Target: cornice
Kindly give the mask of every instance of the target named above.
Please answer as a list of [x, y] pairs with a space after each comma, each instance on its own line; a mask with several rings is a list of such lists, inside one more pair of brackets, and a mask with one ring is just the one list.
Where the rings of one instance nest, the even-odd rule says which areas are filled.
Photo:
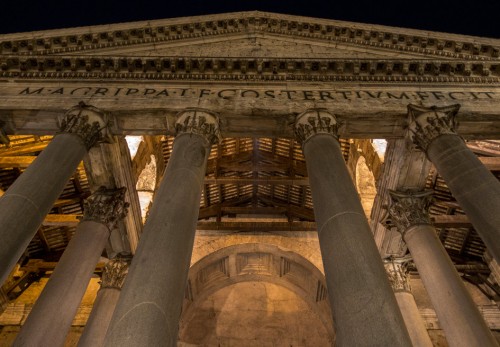
[[203, 39], [208, 36], [222, 36], [237, 33], [257, 32], [278, 34], [290, 37], [305, 38], [333, 43], [340, 42], [367, 48], [384, 49], [401, 53], [408, 52], [425, 56], [464, 60], [500, 60], [500, 44], [499, 40], [413, 30], [318, 19], [258, 12], [241, 12], [230, 14], [185, 18], [71, 29], [0, 36], [0, 54], [48, 55], [73, 53], [108, 48], [158, 43], [162, 42]]
[[52, 78], [65, 79], [131, 79], [154, 80], [215, 80], [270, 81], [381, 82], [465, 83], [495, 84], [500, 82], [500, 62], [484, 61], [417, 60], [397, 59], [323, 59], [259, 58], [224, 57], [218, 58], [166, 57], [67, 56], [19, 55], [0, 55], [0, 77], [22, 79]]

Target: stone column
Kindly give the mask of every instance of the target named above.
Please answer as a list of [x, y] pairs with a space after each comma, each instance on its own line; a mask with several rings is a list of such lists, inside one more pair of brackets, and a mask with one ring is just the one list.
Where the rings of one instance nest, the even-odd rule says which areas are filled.
[[0, 144], [4, 144], [7, 145], [11, 142], [10, 141], [4, 129], [5, 124], [4, 122], [0, 120]]
[[312, 195], [320, 245], [331, 306], [335, 325], [337, 346], [411, 346], [411, 342], [389, 282], [379, 253], [355, 188], [345, 165], [337, 135], [338, 124], [334, 115], [324, 110], [307, 110], [298, 117], [295, 124], [296, 137], [301, 141], [306, 161]]
[[489, 251], [499, 263], [500, 261], [500, 183], [493, 175], [478, 159], [474, 153], [468, 148], [463, 140], [455, 131], [455, 116], [460, 106], [456, 105], [441, 108], [435, 107], [428, 108], [412, 105], [408, 106], [410, 121], [409, 134], [414, 143], [424, 151], [429, 159], [435, 166], [440, 175], [444, 178], [453, 195], [465, 212], [486, 245]]
[[412, 293], [409, 281], [408, 266], [410, 259], [409, 257], [392, 258], [392, 257], [385, 259], [385, 266], [388, 276], [390, 282], [407, 328], [414, 347], [432, 347], [433, 345], [427, 331], [423, 320], [421, 316]]
[[101, 287], [97, 294], [91, 313], [88, 319], [84, 330], [78, 342], [78, 347], [98, 347], [103, 346], [105, 336], [120, 294], [121, 289], [128, 271], [128, 263], [124, 259], [116, 258], [107, 263], [103, 271]]
[[175, 126], [177, 136], [174, 141], [172, 153], [160, 186], [158, 190], [135, 255], [133, 259], [105, 340], [105, 346], [133, 347], [140, 346], [176, 346], [179, 322], [196, 228], [200, 201], [206, 168], [206, 164], [211, 145], [217, 141], [219, 134], [218, 119], [210, 113], [200, 110], [188, 110], [180, 115]]
[[89, 197], [85, 202], [83, 219], [79, 224], [74, 235], [46, 285], [36, 302], [26, 321], [17, 337], [13, 346], [63, 346], [70, 327], [97, 263], [112, 229], [116, 228], [116, 223], [125, 216], [127, 205], [124, 201], [125, 189], [106, 189], [102, 186], [98, 191]]
[[437, 236], [435, 229], [431, 223], [428, 211], [432, 197], [432, 191], [415, 192], [411, 191], [390, 191], [391, 203], [388, 210], [391, 221], [398, 229], [407, 245], [436, 313], [450, 346], [483, 346], [499, 346], [487, 326], [444, 248]]
[[69, 110], [60, 122], [60, 131], [36, 159], [18, 179], [14, 182], [0, 199], [0, 285], [4, 282], [15, 264], [19, 259], [67, 183], [85, 154], [95, 143], [103, 139], [104, 135], [103, 130], [106, 126], [103, 113], [92, 106], [80, 105]]

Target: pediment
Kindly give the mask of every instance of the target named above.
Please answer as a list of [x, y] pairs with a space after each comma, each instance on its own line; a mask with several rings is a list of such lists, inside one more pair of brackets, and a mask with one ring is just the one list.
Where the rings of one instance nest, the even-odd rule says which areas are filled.
[[89, 55], [180, 56], [266, 57], [349, 58], [355, 59], [360, 58], [421, 58], [455, 60], [498, 60], [500, 53], [500, 40], [430, 32], [416, 30], [286, 15], [254, 11], [223, 14], [87, 27], [4, 35], [0, 35], [0, 54], [31, 54], [58, 55], [78, 54]]
[[14, 34], [0, 35], [0, 78], [50, 78], [60, 76], [75, 78], [93, 76], [101, 78], [154, 79], [174, 79], [277, 80], [296, 79], [306, 81], [424, 82], [437, 83], [469, 82], [474, 83], [498, 83], [500, 79], [500, 40], [355, 23], [285, 15], [253, 11], [192, 17]]
[[269, 58], [344, 59], [426, 59], [426, 55], [417, 53], [386, 49], [380, 49], [358, 45], [339, 42], [314, 40], [291, 37], [283, 34], [271, 35], [267, 33], [254, 32], [235, 35], [223, 35], [201, 40], [180, 40], [151, 44], [152, 43], [133, 45], [122, 47], [102, 48], [87, 50], [84, 55], [102, 55], [148, 57], [191, 57], [224, 58], [228, 57], [241, 58]]

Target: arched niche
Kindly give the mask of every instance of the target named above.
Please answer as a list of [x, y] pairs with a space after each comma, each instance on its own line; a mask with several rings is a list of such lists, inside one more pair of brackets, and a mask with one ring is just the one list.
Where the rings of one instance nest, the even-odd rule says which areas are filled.
[[284, 288], [299, 297], [311, 310], [327, 336], [328, 341], [333, 343], [334, 339], [333, 323], [328, 298], [324, 276], [314, 265], [298, 254], [285, 250], [274, 245], [253, 243], [230, 246], [219, 250], [203, 258], [192, 266], [189, 272], [188, 281], [180, 324], [179, 335], [180, 341], [188, 340], [189, 332], [189, 324], [198, 310], [208, 298], [227, 287], [243, 283], [266, 283]]

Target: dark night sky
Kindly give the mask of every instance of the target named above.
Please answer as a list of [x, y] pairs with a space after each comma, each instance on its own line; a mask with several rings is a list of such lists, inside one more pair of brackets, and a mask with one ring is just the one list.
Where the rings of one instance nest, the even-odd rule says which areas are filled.
[[164, 0], [108, 1], [87, 0], [73, 1], [69, 0], [37, 1], [31, 0], [25, 1], [5, 0], [0, 7], [0, 33], [9, 33], [123, 22], [229, 12], [255, 10], [376, 24], [496, 38], [500, 38], [500, 0], [461, 0], [468, 5], [460, 5], [458, 0], [433, 0], [402, 0], [396, 1], [340, 0], [266, 0], [182, 0], [172, 1]]

